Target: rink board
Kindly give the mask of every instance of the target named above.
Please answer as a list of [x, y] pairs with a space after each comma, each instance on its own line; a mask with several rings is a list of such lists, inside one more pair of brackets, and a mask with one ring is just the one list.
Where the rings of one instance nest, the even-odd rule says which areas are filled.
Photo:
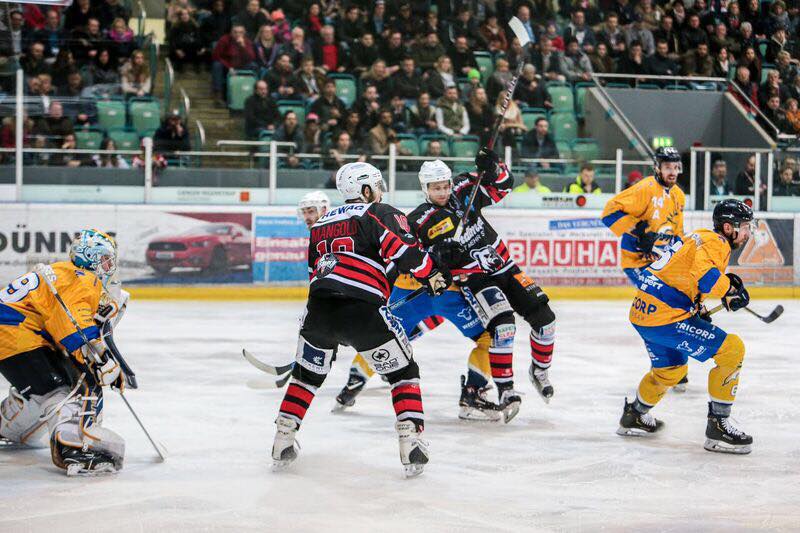
[[[306, 250], [308, 245], [307, 230], [292, 207], [259, 207], [119, 205], [88, 206], [71, 204], [7, 204], [0, 207], [0, 277], [10, 281], [37, 263], [65, 260], [71, 235], [83, 228], [94, 227], [113, 234], [119, 242], [121, 279], [137, 297], [181, 299], [303, 299], [307, 282]], [[633, 294], [620, 268], [620, 240], [601, 223], [599, 211], [555, 209], [545, 210], [498, 208], [486, 209], [485, 215], [505, 241], [513, 260], [530, 276], [557, 298], [588, 299], [628, 298]], [[768, 288], [767, 297], [795, 297], [800, 283], [800, 213], [772, 213], [760, 217], [754, 238], [732, 256], [731, 270], [740, 274], [750, 286]], [[710, 212], [686, 212], [685, 230], [711, 226]], [[212, 261], [212, 252], [225, 257], [222, 263]]]

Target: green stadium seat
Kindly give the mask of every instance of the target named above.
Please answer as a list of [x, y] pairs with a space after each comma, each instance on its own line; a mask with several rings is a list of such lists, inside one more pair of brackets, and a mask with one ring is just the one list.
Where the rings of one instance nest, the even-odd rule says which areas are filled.
[[478, 69], [481, 74], [481, 81], [484, 86], [493, 73], [494, 71], [494, 61], [490, 53], [486, 52], [474, 51], [473, 55], [478, 66]]
[[96, 104], [98, 124], [105, 129], [120, 128], [126, 126], [126, 109], [125, 102], [121, 100], [98, 100]]
[[108, 130], [108, 137], [112, 139], [117, 149], [122, 150], [139, 150], [140, 146], [140, 139], [138, 133], [131, 128], [113, 128]]
[[[480, 148], [479, 139], [477, 136], [468, 135], [460, 138], [452, 139], [451, 144], [451, 155], [454, 157], [467, 157], [474, 159], [475, 156]], [[470, 161], [470, 166], [472, 166], [472, 161]]]
[[349, 74], [332, 74], [328, 76], [335, 81], [336, 87], [336, 95], [344, 102], [345, 106], [349, 108], [353, 104], [357, 97], [357, 85], [355, 77]]
[[398, 134], [397, 137], [398, 138], [400, 147], [408, 151], [410, 155], [416, 156], [420, 155], [420, 149], [418, 141], [415, 135], [411, 134]]
[[550, 117], [551, 128], [555, 140], [569, 142], [578, 137], [578, 125], [574, 113], [570, 111], [571, 112], [552, 113]]
[[547, 110], [542, 108], [522, 107], [521, 112], [523, 121], [528, 130], [529, 131], [534, 129], [536, 121], [540, 118], [547, 118]]
[[140, 136], [144, 136], [148, 130], [154, 130], [159, 128], [161, 123], [161, 112], [159, 102], [148, 99], [130, 99], [128, 106], [128, 111], [131, 118], [131, 126], [138, 132]]
[[570, 159], [573, 157], [571, 147], [569, 142], [563, 141], [556, 141], [556, 147], [558, 151], [559, 155], [561, 159]]
[[600, 147], [596, 140], [588, 138], [578, 138], [573, 140], [570, 144], [573, 158], [584, 161], [596, 160], [600, 158]]
[[757, 51], [761, 58], [765, 58], [768, 47], [769, 41], [765, 39], [763, 39], [758, 41], [757, 46]]
[[84, 129], [75, 129], [76, 145], [76, 149], [92, 149], [90, 150], [100, 149], [100, 146], [105, 136], [104, 131], [98, 128], [88, 128]]
[[447, 136], [432, 134], [428, 134], [426, 135], [421, 135], [419, 138], [419, 143], [420, 155], [425, 155], [427, 152], [428, 145], [431, 140], [437, 140], [441, 142], [442, 148], [442, 154], [445, 158], [450, 156], [450, 148]]
[[240, 111], [244, 109], [244, 103], [247, 97], [253, 94], [255, 84], [257, 80], [255, 74], [251, 71], [231, 71], [228, 76], [227, 87], [228, 109], [235, 111]]
[[278, 100], [277, 103], [278, 111], [282, 117], [287, 111], [294, 111], [297, 115], [299, 125], [303, 126], [305, 121], [306, 109], [304, 103], [294, 100]]
[[585, 97], [586, 93], [590, 88], [594, 86], [594, 83], [588, 82], [580, 82], [575, 85], [575, 113], [578, 118], [583, 118], [585, 113]]
[[574, 98], [572, 88], [567, 85], [559, 85], [549, 84], [547, 90], [551, 97], [553, 106], [552, 112], [568, 112], [573, 113], [575, 108], [574, 105]]

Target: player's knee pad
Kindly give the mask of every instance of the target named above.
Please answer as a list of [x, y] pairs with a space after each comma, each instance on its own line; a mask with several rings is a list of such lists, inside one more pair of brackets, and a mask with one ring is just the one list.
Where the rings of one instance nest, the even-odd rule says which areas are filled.
[[488, 329], [489, 325], [499, 316], [505, 314], [513, 314], [513, 310], [506, 296], [500, 288], [495, 286], [488, 286], [474, 293], [467, 287], [462, 287], [462, 292], [467, 302], [476, 313], [480, 319], [482, 324]]
[[546, 304], [539, 307], [534, 311], [525, 315], [524, 319], [531, 327], [532, 334], [544, 344], [548, 343], [544, 341], [550, 341], [554, 340], [556, 319], [555, 315], [549, 305]]
[[296, 353], [296, 367], [299, 366], [307, 370], [312, 373], [325, 376], [330, 372], [332, 362], [335, 356], [336, 350], [335, 348], [330, 349], [320, 348], [313, 345], [301, 335], [299, 335]]
[[386, 374], [387, 381], [393, 385], [401, 381], [412, 380], [419, 380], [419, 368], [415, 360], [410, 359], [407, 365], [404, 367]]
[[688, 364], [668, 367], [654, 368], [650, 371], [653, 377], [658, 384], [668, 388], [672, 387], [681, 381], [686, 375], [688, 371]]
[[745, 346], [741, 338], [735, 334], [729, 334], [713, 358], [719, 367], [737, 368], [741, 366], [745, 355]]
[[[10, 387], [9, 396], [0, 403], [0, 436], [16, 443], [32, 446], [43, 445], [43, 439], [47, 434], [47, 424], [40, 419], [42, 412], [41, 403], [44, 397], [33, 395], [28, 400], [14, 388]], [[65, 387], [61, 387], [48, 394], [62, 398], [67, 396], [69, 390]]]
[[406, 351], [399, 341], [395, 338], [392, 338], [381, 345], [370, 349], [360, 351], [361, 355], [378, 374], [385, 375], [399, 371], [408, 366], [412, 360], [411, 354]]

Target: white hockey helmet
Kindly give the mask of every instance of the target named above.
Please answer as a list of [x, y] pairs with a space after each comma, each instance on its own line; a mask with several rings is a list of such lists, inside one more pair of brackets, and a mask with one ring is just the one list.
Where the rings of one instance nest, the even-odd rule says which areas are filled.
[[386, 190], [382, 175], [379, 169], [369, 163], [361, 162], [355, 162], [351, 163], [347, 163], [338, 170], [336, 176], [336, 185], [338, 190], [345, 200], [354, 200], [358, 199], [366, 201], [362, 194], [362, 189], [365, 185], [369, 186], [374, 190], [380, 189], [382, 191]]
[[423, 163], [418, 174], [420, 185], [425, 196], [429, 201], [428, 192], [428, 185], [444, 181], [448, 181], [452, 185], [452, 170], [442, 161], [438, 159], [432, 161], [427, 161]]
[[329, 198], [323, 191], [313, 191], [304, 195], [300, 200], [298, 204], [298, 216], [302, 218], [302, 210], [305, 208], [316, 208], [320, 217], [330, 208], [331, 203]]

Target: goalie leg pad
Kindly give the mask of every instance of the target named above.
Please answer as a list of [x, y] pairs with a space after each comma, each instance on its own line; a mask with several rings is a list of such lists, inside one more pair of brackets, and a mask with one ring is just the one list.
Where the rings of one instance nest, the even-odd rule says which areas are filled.
[[12, 386], [9, 390], [9, 396], [0, 403], [0, 437], [17, 444], [32, 446], [41, 446], [45, 444], [43, 439], [47, 434], [47, 423], [41, 420], [42, 408], [41, 402], [49, 396], [54, 396], [59, 401], [67, 396], [69, 391], [67, 387], [60, 387], [46, 396], [32, 395], [28, 400]]

